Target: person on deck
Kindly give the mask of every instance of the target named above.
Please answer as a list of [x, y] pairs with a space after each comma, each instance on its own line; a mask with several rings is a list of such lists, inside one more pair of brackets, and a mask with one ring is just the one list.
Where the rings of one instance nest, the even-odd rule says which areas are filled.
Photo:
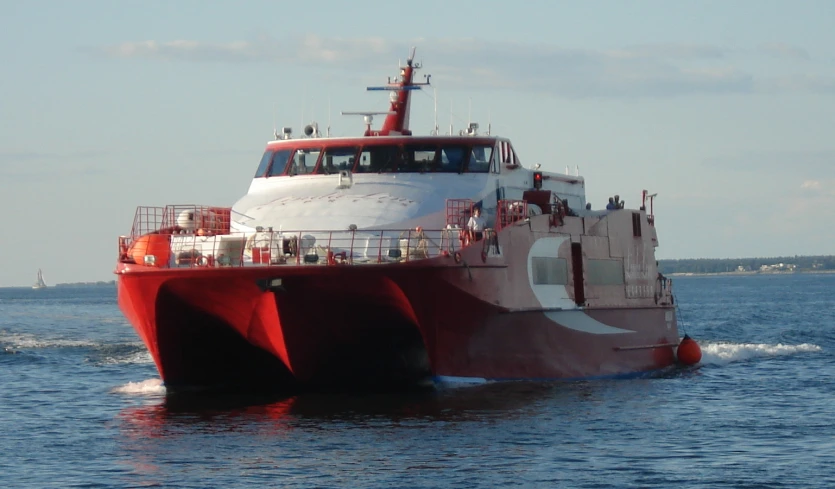
[[612, 197], [609, 197], [609, 201], [605, 208], [608, 210], [612, 210], [617, 209], [617, 208]]
[[482, 239], [484, 230], [486, 225], [486, 220], [481, 215], [481, 209], [478, 207], [474, 207], [473, 214], [470, 218], [467, 225], [473, 239], [477, 241]]

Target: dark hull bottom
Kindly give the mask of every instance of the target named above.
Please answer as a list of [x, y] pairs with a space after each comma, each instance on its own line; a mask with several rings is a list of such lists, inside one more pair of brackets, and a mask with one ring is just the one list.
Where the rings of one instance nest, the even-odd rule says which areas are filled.
[[540, 311], [512, 312], [481, 301], [463, 290], [441, 270], [408, 270], [399, 275], [369, 272], [356, 274], [347, 268], [345, 273], [324, 276], [284, 274], [280, 288], [266, 288], [268, 278], [246, 270], [228, 274], [184, 271], [171, 274], [136, 273], [119, 276], [119, 305], [150, 350], [161, 376], [169, 389], [209, 388], [292, 391], [304, 389], [386, 387], [420, 384], [431, 378], [442, 382], [534, 379], [577, 379], [631, 376], [664, 368], [674, 363], [673, 343], [678, 341], [674, 320], [670, 323], [670, 308], [612, 308], [581, 312], [584, 321], [625, 331], [618, 334], [562, 325]]

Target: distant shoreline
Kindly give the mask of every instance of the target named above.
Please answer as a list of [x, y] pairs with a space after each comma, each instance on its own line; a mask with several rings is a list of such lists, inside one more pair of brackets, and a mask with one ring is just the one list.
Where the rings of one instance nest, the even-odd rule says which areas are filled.
[[835, 274], [835, 270], [797, 270], [795, 271], [740, 271], [718, 272], [678, 272], [664, 274], [668, 277], [695, 276], [737, 276], [760, 275], [783, 275], [806, 274]]

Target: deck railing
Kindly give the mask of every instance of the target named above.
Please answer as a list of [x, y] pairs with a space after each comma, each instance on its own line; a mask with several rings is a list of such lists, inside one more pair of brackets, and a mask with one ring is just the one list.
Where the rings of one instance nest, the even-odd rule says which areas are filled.
[[452, 226], [438, 230], [411, 229], [347, 230], [286, 230], [260, 229], [247, 233], [230, 231], [230, 208], [179, 205], [164, 207], [141, 207], [137, 210], [130, 236], [122, 236], [119, 240], [119, 260], [124, 263], [132, 263], [163, 268], [302, 265], [328, 265], [390, 263], [424, 259], [454, 254], [462, 249], [464, 242], [460, 227]]

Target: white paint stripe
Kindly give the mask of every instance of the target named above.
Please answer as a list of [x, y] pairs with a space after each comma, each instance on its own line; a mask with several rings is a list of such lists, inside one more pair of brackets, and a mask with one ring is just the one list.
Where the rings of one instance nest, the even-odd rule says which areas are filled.
[[627, 333], [634, 333], [634, 330], [623, 329], [607, 325], [592, 318], [582, 311], [578, 310], [576, 311], [560, 311], [544, 312], [545, 316], [550, 320], [564, 327], [574, 330], [597, 335]]

